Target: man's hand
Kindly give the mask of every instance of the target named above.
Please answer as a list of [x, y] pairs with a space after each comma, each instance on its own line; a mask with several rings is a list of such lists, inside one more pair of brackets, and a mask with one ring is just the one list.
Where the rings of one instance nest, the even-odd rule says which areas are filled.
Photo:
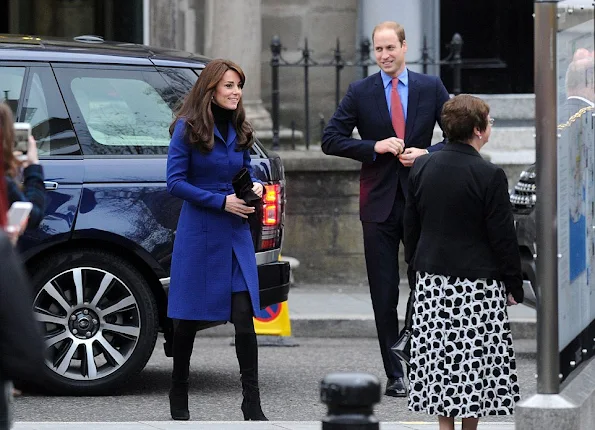
[[239, 198], [234, 194], [230, 194], [226, 196], [225, 208], [225, 212], [226, 211], [241, 217], [242, 218], [248, 218], [248, 215], [255, 212], [255, 207], [247, 206], [245, 201]]
[[407, 167], [411, 167], [413, 164], [416, 158], [429, 152], [425, 149], [423, 149], [412, 147], [410, 147], [405, 149], [403, 153], [399, 155], [399, 159], [402, 164]]
[[403, 140], [395, 137], [391, 137], [380, 141], [377, 141], [374, 147], [374, 151], [379, 154], [390, 153], [397, 156], [403, 152], [404, 144]]

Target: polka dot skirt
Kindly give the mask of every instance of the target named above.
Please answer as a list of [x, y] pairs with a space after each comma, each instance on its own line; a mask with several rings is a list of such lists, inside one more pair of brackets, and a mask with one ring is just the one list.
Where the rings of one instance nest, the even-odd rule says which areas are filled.
[[409, 377], [410, 391], [408, 405], [410, 410], [435, 415], [463, 418], [513, 414], [514, 404], [520, 400], [520, 391], [517, 378], [514, 352], [507, 314], [504, 288], [499, 282], [487, 279], [473, 280], [418, 272], [415, 296]]

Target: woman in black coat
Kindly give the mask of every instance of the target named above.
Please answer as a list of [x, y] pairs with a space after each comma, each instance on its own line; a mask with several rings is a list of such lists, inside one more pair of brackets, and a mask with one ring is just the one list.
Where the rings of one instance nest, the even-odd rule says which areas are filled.
[[410, 173], [408, 195], [404, 217], [405, 231], [404, 240], [406, 261], [416, 273], [411, 351], [409, 409], [439, 416], [440, 430], [454, 430], [454, 417], [463, 418], [463, 429], [475, 429], [481, 416], [512, 414], [515, 403], [520, 399], [515, 359], [506, 306], [523, 302], [521, 263], [505, 173], [501, 168], [483, 159], [479, 151], [490, 137], [492, 122], [488, 105], [479, 98], [468, 95], [459, 95], [446, 102], [442, 111], [442, 127], [449, 141], [442, 150], [417, 158]]

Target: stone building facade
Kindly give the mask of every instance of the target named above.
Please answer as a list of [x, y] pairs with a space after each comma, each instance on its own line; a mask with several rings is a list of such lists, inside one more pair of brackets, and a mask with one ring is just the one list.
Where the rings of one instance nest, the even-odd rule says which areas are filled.
[[[468, 51], [476, 53], [502, 43], [515, 57], [526, 58], [525, 68], [532, 67], [532, 56], [523, 55], [518, 46], [532, 49], [532, 40], [517, 44], [516, 50], [509, 50], [506, 37], [515, 37], [515, 32], [503, 26], [507, 16], [516, 16], [510, 5], [532, 6], [533, 0], [510, 2], [487, 0], [480, 2], [453, 0], [125, 0], [10, 0], [0, 5], [0, 32], [69, 37], [84, 34], [100, 35], [107, 39], [146, 44], [198, 53], [211, 57], [227, 57], [239, 63], [248, 76], [243, 98], [249, 117], [263, 142], [271, 141], [271, 38], [278, 35], [283, 46], [282, 56], [287, 63], [299, 62], [307, 38], [312, 60], [320, 64], [331, 63], [338, 39], [343, 60], [352, 61], [358, 59], [360, 42], [370, 35], [375, 24], [385, 20], [395, 20], [405, 25], [408, 45], [407, 63], [413, 70], [420, 71], [422, 66], [413, 63], [421, 57], [424, 38], [430, 56], [437, 60], [445, 56], [444, 48], [452, 34], [441, 34], [441, 24], [451, 29], [461, 29]], [[358, 211], [358, 187], [359, 163], [323, 155], [319, 150], [320, 117], [327, 121], [335, 110], [335, 68], [318, 66], [309, 68], [310, 150], [291, 150], [284, 145], [279, 152], [285, 164], [288, 197], [284, 253], [301, 261], [301, 266], [294, 276], [298, 282], [366, 283], [361, 228]], [[487, 149], [494, 162], [505, 165], [511, 183], [515, 183], [521, 168], [534, 161], [534, 97], [530, 93], [487, 96], [498, 125]], [[280, 68], [280, 124], [287, 130], [293, 121], [298, 131], [304, 131], [304, 68], [284, 66]], [[494, 31], [464, 33], [468, 15], [494, 17]], [[341, 70], [340, 97], [344, 94], [350, 82], [362, 76], [362, 68], [346, 67]], [[449, 78], [450, 69], [430, 64], [427, 72]], [[464, 82], [475, 83], [481, 81], [481, 73], [467, 69]], [[474, 44], [483, 32], [492, 38]], [[495, 77], [499, 71], [492, 71], [488, 74]], [[434, 139], [441, 138], [437, 128]], [[376, 67], [370, 67], [369, 74], [376, 71]]]
[[[438, 50], [439, 0], [421, 0], [414, 2], [406, 0], [206, 0], [149, 0], [150, 27], [148, 44], [202, 53], [207, 56], [232, 58], [244, 67], [249, 81], [245, 94], [250, 116], [264, 133], [271, 125], [262, 109], [264, 105], [270, 112], [272, 87], [271, 78], [271, 43], [273, 36], [279, 36], [283, 47], [282, 56], [288, 65], [300, 61], [307, 40], [312, 62], [319, 64], [309, 69], [310, 131], [313, 136], [319, 136], [320, 117], [328, 119], [335, 109], [335, 67], [323, 66], [332, 62], [337, 40], [340, 44], [342, 58], [349, 63], [359, 59], [359, 45], [364, 37], [370, 38], [373, 27], [378, 22], [391, 19], [411, 23], [406, 33], [411, 54], [417, 58], [421, 55], [423, 29], [431, 50]], [[280, 124], [288, 129], [293, 121], [299, 132], [305, 128], [304, 68], [283, 66], [280, 70]], [[361, 68], [347, 66], [341, 70], [340, 97], [351, 81], [362, 76]], [[438, 73], [439, 69], [431, 66], [429, 72]], [[421, 70], [421, 66], [413, 66], [414, 70]], [[371, 66], [370, 73], [377, 70]]]

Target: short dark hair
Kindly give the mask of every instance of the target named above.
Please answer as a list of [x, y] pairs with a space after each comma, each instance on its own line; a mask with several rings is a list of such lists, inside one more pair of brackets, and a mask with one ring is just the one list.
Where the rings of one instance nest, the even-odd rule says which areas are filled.
[[481, 132], [487, 128], [488, 124], [489, 105], [480, 98], [466, 94], [462, 94], [452, 98], [445, 103], [442, 109], [441, 118], [442, 128], [449, 141], [455, 141], [466, 142], [473, 138], [473, 133], [476, 126]]

